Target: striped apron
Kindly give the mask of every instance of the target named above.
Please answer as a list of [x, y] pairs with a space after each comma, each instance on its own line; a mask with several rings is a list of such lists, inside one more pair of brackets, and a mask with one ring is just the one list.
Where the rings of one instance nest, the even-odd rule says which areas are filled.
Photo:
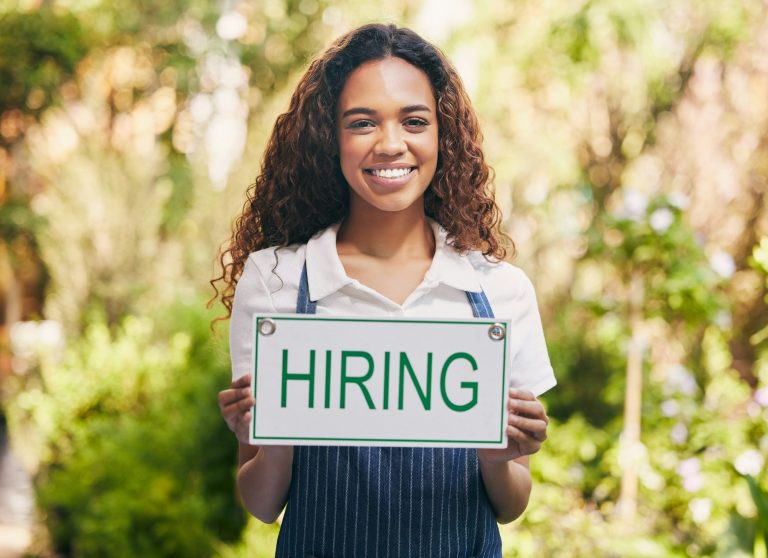
[[[501, 557], [501, 543], [498, 527], [482, 481], [476, 450], [464, 448], [335, 447], [330, 446], [295, 446], [287, 506], [279, 534], [276, 552], [276, 558], [433, 558]], [[306, 264], [302, 271], [297, 300], [297, 314], [315, 314], [317, 304], [309, 299]], [[485, 292], [465, 292], [476, 318], [494, 318]]]

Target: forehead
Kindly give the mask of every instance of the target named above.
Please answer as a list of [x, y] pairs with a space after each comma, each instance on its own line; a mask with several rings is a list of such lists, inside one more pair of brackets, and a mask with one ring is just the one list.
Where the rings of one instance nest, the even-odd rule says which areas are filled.
[[400, 58], [392, 57], [381, 60], [371, 61], [356, 68], [349, 76], [340, 95], [338, 106], [340, 111], [359, 106], [377, 109], [381, 109], [406, 106], [416, 104], [423, 104], [434, 110], [434, 94], [429, 79], [423, 71]]

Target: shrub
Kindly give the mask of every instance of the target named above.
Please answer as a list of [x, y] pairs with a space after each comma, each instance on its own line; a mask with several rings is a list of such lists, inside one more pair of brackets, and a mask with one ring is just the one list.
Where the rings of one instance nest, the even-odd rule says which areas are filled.
[[215, 399], [216, 391], [228, 383], [229, 369], [226, 353], [212, 338], [208, 325], [210, 317], [196, 307], [178, 304], [153, 318], [128, 317], [114, 333], [100, 322], [88, 326], [83, 338], [69, 345], [60, 363], [43, 362], [40, 366], [40, 386], [27, 388], [13, 404], [16, 420], [31, 420], [41, 445], [41, 467], [35, 481], [38, 502], [56, 552], [72, 557], [209, 557], [218, 544], [239, 539], [246, 517], [235, 500], [234, 475], [236, 441], [220, 418]]

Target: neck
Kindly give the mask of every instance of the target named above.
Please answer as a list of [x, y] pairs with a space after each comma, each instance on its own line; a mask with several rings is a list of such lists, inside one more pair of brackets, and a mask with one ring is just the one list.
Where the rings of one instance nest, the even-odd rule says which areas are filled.
[[435, 239], [430, 225], [424, 212], [423, 200], [402, 211], [392, 212], [381, 211], [366, 205], [358, 204], [351, 200], [350, 212], [338, 231], [337, 238], [337, 248], [339, 252], [354, 253], [385, 259], [433, 258], [435, 247]]

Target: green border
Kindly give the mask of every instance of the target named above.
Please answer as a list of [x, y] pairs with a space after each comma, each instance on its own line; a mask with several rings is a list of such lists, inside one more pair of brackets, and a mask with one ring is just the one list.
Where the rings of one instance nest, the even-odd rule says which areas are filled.
[[[255, 441], [260, 440], [329, 441], [347, 442], [351, 441], [366, 442], [396, 442], [421, 443], [485, 444], [498, 444], [503, 441], [504, 427], [504, 406], [506, 394], [504, 387], [507, 382], [507, 336], [505, 334], [503, 351], [502, 396], [501, 405], [502, 409], [499, 439], [495, 440], [468, 440], [434, 439], [429, 440], [415, 439], [365, 438], [317, 437], [271, 436], [256, 436], [256, 416], [255, 409], [251, 411], [252, 416], [251, 439]], [[425, 320], [413, 319], [409, 320], [391, 319], [368, 319], [324, 317], [309, 315], [300, 317], [292, 316], [253, 315], [254, 347], [252, 361], [253, 378], [252, 389], [254, 400], [256, 399], [258, 348], [259, 331], [258, 326], [258, 319], [264, 319], [292, 321], [330, 321], [380, 323], [441, 324], [464, 325], [492, 325], [499, 322], [504, 322], [508, 320], [478, 319], [470, 321], [435, 320]]]

